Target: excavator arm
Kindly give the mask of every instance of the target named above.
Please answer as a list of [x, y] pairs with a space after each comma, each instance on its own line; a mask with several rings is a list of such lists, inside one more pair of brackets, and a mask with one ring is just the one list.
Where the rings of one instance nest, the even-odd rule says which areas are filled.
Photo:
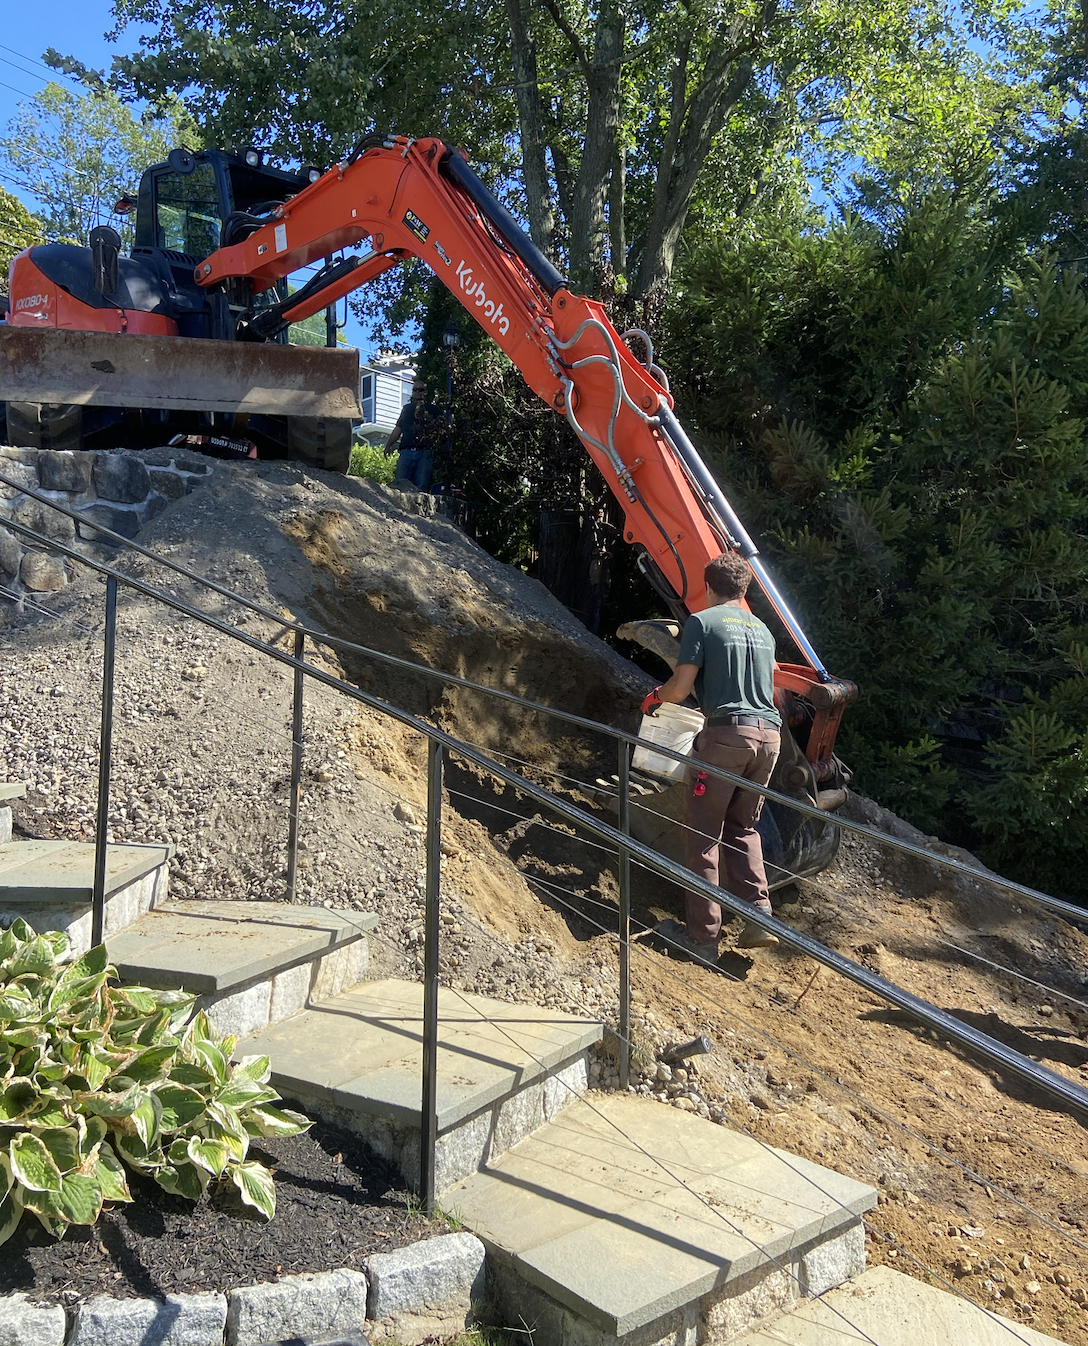
[[777, 665], [776, 687], [809, 703], [790, 723], [807, 722], [805, 753], [817, 783], [834, 778], [833, 743], [843, 710], [856, 695], [854, 684], [830, 676], [768, 572], [754, 544], [677, 420], [665, 375], [654, 363], [650, 338], [641, 331], [617, 333], [601, 304], [574, 292], [457, 152], [439, 139], [373, 138], [292, 198], [244, 239], [211, 254], [195, 268], [198, 284], [212, 288], [245, 277], [257, 293], [312, 262], [369, 241], [371, 255], [330, 266], [287, 302], [255, 312], [252, 336], [273, 335], [276, 323], [298, 322], [413, 255], [425, 262], [512, 361], [535, 392], [567, 418], [624, 510], [624, 538], [639, 549], [639, 566], [678, 619], [705, 607], [704, 566], [728, 547], [747, 557], [760, 587], [806, 662]]

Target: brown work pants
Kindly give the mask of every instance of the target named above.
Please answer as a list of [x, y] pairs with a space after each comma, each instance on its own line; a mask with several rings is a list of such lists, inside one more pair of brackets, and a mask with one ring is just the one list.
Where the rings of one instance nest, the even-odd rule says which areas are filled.
[[[760, 838], [756, 828], [763, 801], [763, 796], [710, 775], [699, 782], [697, 764], [701, 760], [762, 785], [768, 784], [779, 752], [780, 738], [777, 729], [740, 725], [708, 726], [698, 735], [692, 753], [693, 765], [688, 769], [685, 814], [687, 867], [713, 885], [719, 885], [719, 851], [728, 881], [724, 886], [737, 897], [770, 910], [768, 888]], [[715, 943], [720, 933], [723, 912], [718, 904], [692, 892], [686, 894], [686, 931], [693, 940]], [[700, 795], [693, 792], [701, 782], [706, 788]]]

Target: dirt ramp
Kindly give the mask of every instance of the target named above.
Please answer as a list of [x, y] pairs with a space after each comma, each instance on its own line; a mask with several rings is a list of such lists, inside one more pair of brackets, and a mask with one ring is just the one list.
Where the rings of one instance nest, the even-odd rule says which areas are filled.
[[[284, 529], [315, 569], [309, 604], [325, 627], [387, 653], [605, 723], [632, 723], [649, 679], [590, 633], [534, 579], [489, 557], [447, 519], [411, 517], [376, 490], [372, 498], [345, 498], [334, 507], [299, 514]], [[513, 743], [539, 765], [552, 765], [589, 752], [608, 751], [604, 744], [574, 747], [561, 725], [542, 716], [433, 679], [410, 676], [361, 657], [344, 656], [345, 670], [357, 683], [408, 710], [434, 718], [452, 732], [484, 747], [510, 749]]]

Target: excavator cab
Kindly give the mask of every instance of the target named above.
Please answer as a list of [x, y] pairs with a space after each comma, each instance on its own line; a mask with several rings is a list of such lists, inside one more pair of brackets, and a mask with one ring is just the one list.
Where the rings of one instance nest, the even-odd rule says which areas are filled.
[[[241, 313], [287, 297], [285, 280], [254, 295], [248, 286], [235, 284], [227, 298], [199, 287], [192, 276], [197, 262], [266, 221], [271, 211], [308, 185], [316, 168], [294, 174], [265, 165], [260, 151], [250, 149], [240, 154], [217, 150], [192, 151], [183, 146], [172, 151], [166, 162], [149, 167], [142, 175], [136, 201], [135, 239], [130, 258], [154, 269], [172, 300], [172, 314], [179, 335], [233, 341]], [[286, 332], [275, 339], [287, 343]]]

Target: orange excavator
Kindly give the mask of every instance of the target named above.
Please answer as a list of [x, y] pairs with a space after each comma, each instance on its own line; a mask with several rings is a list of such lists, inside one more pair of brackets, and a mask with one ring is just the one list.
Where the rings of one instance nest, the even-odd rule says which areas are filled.
[[[291, 174], [264, 166], [260, 154], [178, 150], [143, 175], [137, 200], [135, 246], [121, 259], [115, 231], [96, 229], [90, 249], [44, 244], [19, 255], [11, 267], [7, 327], [0, 327], [0, 398], [7, 403], [7, 442], [63, 447], [101, 442], [100, 422], [126, 421], [130, 431], [161, 445], [163, 432], [186, 426], [252, 435], [266, 453], [280, 449], [330, 468], [346, 469], [351, 417], [359, 417], [357, 357], [349, 352], [283, 345], [287, 329], [411, 257], [423, 260], [512, 361], [535, 392], [566, 417], [624, 510], [624, 538], [638, 549], [640, 569], [678, 622], [705, 606], [703, 567], [726, 548], [741, 552], [803, 661], [777, 665], [776, 689], [792, 733], [774, 783], [785, 792], [831, 809], [842, 802], [847, 773], [832, 751], [841, 717], [857, 688], [829, 674], [772, 578], [751, 538], [680, 424], [667, 383], [645, 331], [616, 332], [602, 304], [570, 290], [563, 277], [470, 167], [463, 154], [439, 139], [370, 136], [332, 169]], [[834, 829], [765, 811], [790, 837], [764, 838], [768, 860], [786, 870], [814, 872], [829, 861]], [[622, 631], [674, 662], [676, 625], [644, 621]], [[318, 262], [321, 268], [301, 290], [286, 292], [286, 277]], [[335, 262], [333, 254], [365, 244], [370, 252]]]

